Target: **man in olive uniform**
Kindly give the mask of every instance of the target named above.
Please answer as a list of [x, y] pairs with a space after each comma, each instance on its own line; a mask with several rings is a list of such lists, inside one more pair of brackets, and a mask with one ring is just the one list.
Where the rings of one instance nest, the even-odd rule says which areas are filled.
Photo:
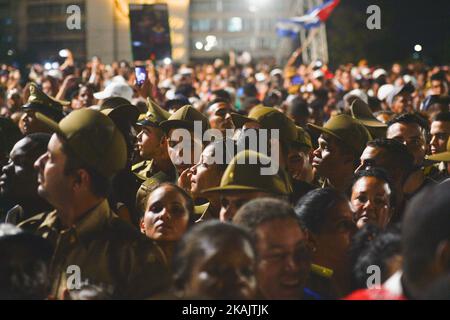
[[[186, 174], [190, 167], [191, 167], [197, 163], [204, 146], [208, 142], [203, 142], [203, 133], [210, 128], [208, 118], [190, 105], [185, 105], [170, 116], [168, 120], [162, 121], [160, 124], [166, 135], [168, 143], [168, 153], [171, 160], [176, 169], [179, 178], [183, 173]], [[189, 133], [190, 141], [185, 141], [185, 140], [182, 132]], [[201, 132], [195, 129], [197, 125]], [[176, 129], [184, 129], [179, 131]], [[187, 156], [184, 152], [188, 152]]]
[[169, 157], [167, 146], [167, 141], [163, 130], [160, 125], [161, 122], [166, 120], [171, 116], [168, 112], [149, 99], [147, 102], [148, 112], [136, 123], [141, 130], [137, 136], [137, 144], [139, 152], [139, 156], [144, 160], [136, 164], [132, 168], [133, 172], [141, 182], [141, 184], [136, 195], [136, 209], [142, 216], [144, 212], [148, 191], [156, 184], [164, 182], [175, 182], [175, 169]]
[[64, 117], [63, 110], [63, 106], [67, 106], [71, 103], [67, 101], [61, 101], [47, 95], [39, 89], [35, 83], [31, 83], [29, 87], [30, 93], [28, 101], [22, 108], [25, 112], [23, 119], [23, 131], [24, 135], [37, 132], [50, 133], [49, 128], [48, 128], [40, 122], [36, 120], [35, 112], [40, 112], [54, 121], [58, 122]]
[[221, 180], [220, 186], [204, 190], [204, 194], [216, 193], [220, 195], [222, 207], [220, 213], [220, 221], [231, 221], [241, 206], [253, 199], [263, 197], [274, 197], [286, 200], [292, 192], [292, 188], [290, 182], [287, 178], [286, 172], [279, 166], [277, 172], [264, 172], [263, 168], [267, 168], [272, 160], [266, 156], [253, 150], [245, 150], [238, 153], [231, 161], [224, 173]]
[[378, 138], [383, 138], [386, 136], [387, 124], [380, 121], [374, 116], [368, 104], [358, 98], [356, 98], [350, 107], [351, 112], [353, 119], [357, 120], [364, 125], [371, 135], [373, 139]]
[[312, 124], [308, 124], [308, 127], [319, 134], [318, 142], [319, 146], [314, 152], [313, 167], [316, 177], [318, 176], [323, 179], [323, 187], [332, 187], [344, 193], [351, 183], [355, 169], [359, 166], [359, 159], [368, 141], [372, 140], [370, 134], [367, 130], [361, 123], [347, 115], [338, 115], [331, 117], [329, 121], [322, 127]]
[[48, 146], [48, 151], [35, 162], [35, 167], [38, 171], [38, 193], [50, 203], [56, 210], [52, 212], [38, 215], [22, 223], [20, 227], [33, 232], [49, 240], [54, 248], [52, 262], [50, 267], [51, 293], [54, 298], [61, 299], [72, 289], [76, 289], [85, 284], [107, 286], [114, 298], [144, 298], [167, 288], [168, 280], [165, 258], [161, 250], [126, 222], [117, 217], [111, 210], [107, 200], [108, 192], [113, 176], [126, 166], [127, 154], [126, 146], [123, 136], [110, 118], [98, 111], [87, 109], [75, 110], [58, 124], [38, 112], [36, 117], [54, 131]]

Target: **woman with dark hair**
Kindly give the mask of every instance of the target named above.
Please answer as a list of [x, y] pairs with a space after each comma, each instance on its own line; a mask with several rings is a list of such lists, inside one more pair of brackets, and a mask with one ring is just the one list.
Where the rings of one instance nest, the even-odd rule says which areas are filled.
[[295, 208], [295, 212], [299, 218], [301, 223], [308, 231], [314, 250], [312, 262], [323, 270], [332, 275], [330, 278], [332, 289], [328, 292], [324, 292], [313, 284], [308, 287], [328, 298], [337, 298], [342, 297], [350, 292], [351, 267], [350, 250], [351, 240], [357, 229], [353, 219], [353, 214], [348, 200], [345, 195], [333, 188], [322, 188], [313, 190], [309, 192], [299, 200]]
[[355, 220], [359, 229], [361, 229], [365, 224], [370, 223], [375, 225], [382, 229], [386, 228], [390, 221], [393, 214], [393, 208], [395, 201], [394, 190], [386, 172], [380, 168], [372, 168], [367, 170], [361, 170], [356, 173], [349, 193], [352, 206], [355, 213]]
[[194, 222], [194, 214], [193, 201], [186, 191], [174, 184], [170, 183], [162, 183], [154, 187], [148, 194], [146, 209], [144, 215], [141, 219], [140, 224], [141, 232], [145, 234], [148, 238], [155, 240], [162, 249], [167, 259], [168, 264], [171, 265], [173, 252], [176, 244]]
[[175, 295], [180, 298], [187, 299], [219, 299], [223, 300], [246, 299], [255, 299], [257, 290], [255, 273], [256, 253], [252, 238], [246, 230], [241, 227], [228, 223], [224, 223], [217, 221], [209, 221], [197, 225], [184, 237], [177, 248], [174, 259], [174, 275]]

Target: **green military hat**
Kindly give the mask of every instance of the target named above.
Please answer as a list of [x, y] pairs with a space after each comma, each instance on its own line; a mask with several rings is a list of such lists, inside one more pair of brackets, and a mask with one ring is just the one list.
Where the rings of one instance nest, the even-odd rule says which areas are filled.
[[100, 110], [107, 109], [114, 109], [122, 105], [130, 105], [131, 103], [130, 101], [122, 97], [111, 97], [104, 100], [100, 107], [102, 109]]
[[59, 124], [40, 113], [36, 113], [36, 118], [41, 121], [57, 133], [64, 137], [69, 148], [88, 166], [96, 170], [104, 177], [111, 177], [116, 173], [125, 167], [127, 159], [127, 147], [123, 135], [111, 119], [101, 112], [90, 109], [81, 109], [72, 112], [62, 120]]
[[383, 138], [386, 136], [387, 124], [380, 121], [373, 115], [371, 110], [367, 103], [358, 98], [356, 98], [350, 106], [352, 117], [362, 123], [371, 134], [372, 138]]
[[302, 128], [298, 126], [296, 126], [297, 136], [295, 140], [293, 141], [292, 142], [293, 145], [298, 147], [311, 149], [313, 148], [311, 138], [308, 132]]
[[29, 87], [30, 94], [28, 100], [26, 104], [21, 107], [25, 110], [31, 110], [39, 112], [56, 121], [60, 121], [64, 116], [63, 110], [63, 106], [67, 106], [71, 104], [67, 101], [58, 100], [45, 94], [45, 93], [41, 91], [35, 83], [31, 83]]
[[101, 112], [106, 115], [110, 117], [116, 123], [123, 123], [120, 121], [125, 121], [130, 124], [135, 124], [139, 116], [139, 111], [137, 107], [131, 104], [127, 104], [125, 105], [120, 105], [114, 108], [110, 108], [102, 109]]
[[296, 140], [297, 136], [297, 130], [294, 122], [281, 112], [274, 108], [259, 105], [252, 108], [248, 116], [248, 117], [234, 113], [230, 115], [236, 128], [241, 128], [245, 123], [250, 122], [255, 122], [259, 124], [262, 128], [267, 129], [278, 129], [280, 134], [280, 139], [283, 143], [292, 141]]
[[202, 130], [205, 131], [209, 128], [209, 122], [207, 118], [200, 112], [191, 106], [189, 105], [185, 105], [170, 116], [169, 119], [161, 122], [160, 125], [166, 133], [171, 129], [178, 128], [184, 128], [190, 130], [194, 130], [194, 121], [201, 121]]
[[168, 111], [165, 110], [161, 107], [155, 102], [149, 98], [147, 100], [147, 106], [148, 110], [146, 114], [139, 117], [137, 124], [137, 125], [146, 126], [150, 126], [159, 127], [161, 122], [167, 120], [168, 120], [171, 115]]
[[[267, 175], [261, 173], [261, 168], [266, 167], [260, 163], [268, 163], [269, 161], [273, 161], [263, 154], [250, 150], [245, 150], [238, 153], [231, 161], [227, 167], [222, 177], [221, 182], [219, 187], [210, 188], [203, 191], [204, 194], [215, 192], [223, 193], [226, 192], [236, 192], [257, 191], [280, 195], [286, 195], [292, 192], [292, 187], [283, 169], [279, 168], [277, 174]], [[257, 159], [255, 164], [250, 163], [252, 159]]]
[[434, 154], [435, 155], [430, 155], [426, 156], [426, 159], [429, 160], [433, 161], [437, 161], [442, 162], [440, 161], [446, 162], [450, 162], [450, 137], [447, 142], [447, 144], [446, 151]]
[[328, 134], [336, 138], [347, 146], [354, 151], [354, 153], [358, 155], [358, 158], [365, 148], [368, 141], [373, 140], [368, 130], [358, 121], [354, 119], [347, 115], [342, 114], [340, 115], [332, 116], [326, 123], [323, 127], [318, 126], [313, 124], [308, 124], [308, 127], [315, 131], [319, 134], [323, 133]]

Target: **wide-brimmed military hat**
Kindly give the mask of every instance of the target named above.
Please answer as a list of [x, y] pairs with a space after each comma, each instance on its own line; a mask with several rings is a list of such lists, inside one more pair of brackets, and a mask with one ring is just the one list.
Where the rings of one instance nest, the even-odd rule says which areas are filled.
[[63, 110], [63, 106], [67, 106], [70, 105], [70, 102], [56, 99], [47, 95], [39, 89], [35, 83], [31, 83], [29, 87], [30, 94], [28, 100], [26, 104], [21, 107], [25, 110], [31, 110], [39, 112], [56, 121], [60, 121], [64, 116]]
[[161, 107], [155, 102], [149, 98], [147, 100], [147, 106], [148, 110], [146, 114], [140, 116], [137, 125], [144, 126], [150, 126], [159, 127], [161, 122], [169, 119], [171, 115], [170, 113]]
[[[285, 172], [280, 167], [276, 174], [266, 175], [261, 173], [261, 169], [267, 166], [260, 164], [273, 161], [263, 154], [250, 150], [245, 150], [238, 153], [231, 161], [227, 167], [222, 177], [221, 182], [219, 187], [210, 188], [203, 191], [205, 194], [217, 192], [223, 193], [226, 192], [251, 192], [256, 191], [265, 192], [278, 195], [286, 195], [292, 192], [292, 187]], [[255, 164], [251, 162], [256, 159]]]
[[370, 133], [373, 138], [385, 138], [387, 129], [387, 124], [380, 121], [374, 116], [370, 109], [369, 105], [358, 98], [356, 98], [350, 107], [351, 111], [352, 117], [362, 123]]
[[253, 107], [248, 116], [244, 116], [236, 113], [231, 114], [232, 121], [236, 128], [242, 128], [243, 125], [248, 122], [255, 122], [259, 124], [263, 129], [278, 129], [280, 139], [283, 143], [288, 142], [295, 141], [297, 138], [297, 130], [294, 122], [281, 112], [274, 108], [260, 105]]
[[127, 147], [123, 135], [111, 119], [101, 112], [89, 109], [81, 109], [72, 112], [62, 120], [59, 124], [40, 113], [36, 113], [36, 118], [41, 121], [51, 129], [63, 137], [71, 151], [82, 161], [88, 166], [94, 169], [100, 174], [105, 177], [111, 177], [116, 173], [125, 167], [127, 159]]
[[304, 148], [312, 149], [313, 147], [312, 143], [311, 138], [308, 132], [302, 128], [298, 126], [296, 126], [297, 135], [295, 140], [291, 142], [292, 144], [293, 145], [297, 147]]
[[181, 108], [171, 115], [168, 120], [163, 121], [159, 124], [167, 134], [171, 129], [183, 128], [190, 130], [194, 130], [194, 122], [198, 121], [201, 122], [202, 130], [203, 132], [209, 129], [209, 122], [207, 118], [200, 112], [191, 106], [187, 105]]
[[347, 115], [342, 114], [340, 115], [332, 116], [325, 124], [323, 127], [312, 124], [307, 124], [310, 129], [316, 132], [320, 135], [322, 133], [328, 134], [336, 138], [340, 141], [345, 145], [354, 151], [358, 156], [362, 153], [365, 148], [368, 141], [373, 140], [368, 130], [358, 121], [354, 119]]
[[126, 105], [121, 105], [114, 108], [110, 108], [102, 109], [101, 112], [106, 115], [113, 119], [115, 123], [121, 123], [124, 121], [130, 124], [135, 124], [138, 119], [139, 115], [139, 111], [137, 107], [135, 105], [129, 104], [124, 104]]
[[435, 155], [430, 155], [426, 156], [427, 161], [428, 160], [435, 161], [439, 161], [450, 162], [450, 137], [447, 142], [446, 151], [439, 153], [433, 154]]

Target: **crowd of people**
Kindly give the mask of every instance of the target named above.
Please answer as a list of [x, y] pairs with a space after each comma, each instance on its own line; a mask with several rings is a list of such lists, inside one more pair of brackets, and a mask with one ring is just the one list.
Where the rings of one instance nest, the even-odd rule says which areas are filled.
[[[385, 69], [362, 62], [342, 65], [333, 70], [319, 60], [308, 65], [299, 63], [297, 49], [283, 67], [270, 60], [241, 64], [232, 51], [227, 59], [217, 59], [212, 63], [179, 65], [147, 61], [134, 64], [146, 66], [147, 77], [138, 85], [133, 65], [125, 61], [104, 64], [98, 56], [82, 64], [68, 51], [66, 60], [55, 68], [36, 64], [20, 69], [2, 63], [0, 74], [0, 299], [268, 299], [450, 299], [450, 129], [449, 66], [429, 66], [419, 63], [404, 65], [396, 63]], [[217, 135], [205, 140], [207, 130]], [[180, 135], [180, 128], [190, 135]]]

